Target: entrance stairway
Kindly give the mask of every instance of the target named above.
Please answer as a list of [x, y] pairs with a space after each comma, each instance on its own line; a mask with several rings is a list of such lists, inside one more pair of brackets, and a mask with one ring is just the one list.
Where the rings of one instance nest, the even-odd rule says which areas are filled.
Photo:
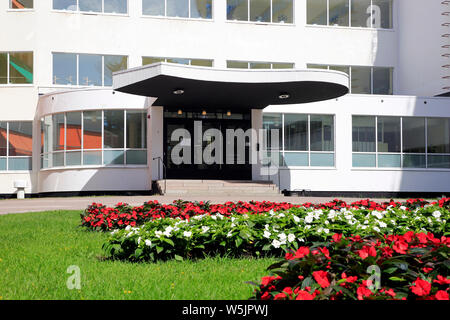
[[229, 180], [184, 180], [168, 179], [155, 181], [160, 194], [167, 195], [218, 195], [225, 196], [268, 195], [279, 195], [280, 192], [277, 186], [271, 182], [265, 181], [251, 181]]

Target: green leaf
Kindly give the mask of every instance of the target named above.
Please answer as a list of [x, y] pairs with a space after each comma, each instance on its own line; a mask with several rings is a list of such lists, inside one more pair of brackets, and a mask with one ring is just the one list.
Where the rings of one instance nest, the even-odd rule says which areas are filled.
[[241, 239], [238, 235], [235, 240], [236, 247], [240, 247], [240, 245], [241, 245], [243, 241], [242, 238]]
[[394, 281], [406, 281], [406, 279], [397, 277], [390, 277], [389, 280]]
[[170, 239], [166, 238], [164, 238], [163, 241], [167, 243], [173, 247], [175, 246], [174, 242]]
[[271, 247], [271, 244], [267, 244], [263, 246], [262, 250], [265, 251], [269, 251]]
[[163, 247], [157, 246], [156, 247], [157, 254], [161, 253], [164, 249]]
[[383, 271], [384, 272], [390, 274], [394, 273], [397, 269], [398, 271], [398, 268], [396, 267], [393, 267], [389, 268]]
[[179, 261], [183, 261], [183, 257], [180, 256], [175, 254], [174, 258], [175, 256], [175, 260]]

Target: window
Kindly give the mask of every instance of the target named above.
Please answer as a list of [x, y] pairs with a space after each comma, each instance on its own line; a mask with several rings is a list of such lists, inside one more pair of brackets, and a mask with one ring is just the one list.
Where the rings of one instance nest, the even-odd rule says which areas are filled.
[[286, 23], [293, 24], [294, 0], [227, 0], [227, 20], [242, 21], [248, 21], [270, 23]]
[[353, 116], [353, 167], [425, 168], [450, 168], [450, 118], [397, 117], [385, 116]]
[[392, 0], [307, 0], [307, 23], [313, 25], [320, 25], [352, 27], [374, 28], [391, 29], [393, 26], [393, 9]]
[[228, 60], [227, 63], [227, 68], [244, 69], [293, 69], [294, 67], [294, 63], [274, 62], [256, 62], [240, 61], [236, 61]]
[[307, 64], [308, 68], [340, 71], [348, 74], [350, 78], [350, 93], [357, 94], [368, 94], [393, 95], [393, 68], [389, 67], [376, 67], [354, 66], [318, 65], [320, 64]]
[[33, 9], [33, 0], [10, 0], [10, 4], [9, 8], [12, 9]]
[[178, 64], [191, 65], [208, 67], [212, 67], [213, 65], [213, 60], [205, 59], [198, 59], [180, 58], [176, 58], [154, 57], [142, 57], [142, 65], [146, 65], [161, 62], [174, 63]]
[[128, 14], [128, 0], [53, 0], [53, 9], [56, 10], [79, 11], [82, 12], [107, 13], [116, 14]]
[[185, 18], [200, 19], [212, 19], [212, 4], [213, 0], [142, 0], [142, 14], [152, 16], [161, 16]]
[[0, 52], [0, 84], [33, 84], [33, 52]]
[[128, 59], [126, 56], [107, 55], [83, 54], [61, 53], [53, 53], [53, 84], [60, 85], [100, 86], [112, 86], [112, 76], [113, 72], [127, 69]]
[[32, 121], [0, 121], [0, 171], [27, 171], [32, 170]]
[[[105, 110], [100, 111], [70, 112], [45, 116], [41, 123], [42, 140], [41, 145], [41, 168], [46, 168], [70, 166], [99, 165], [147, 165], [146, 136], [146, 112], [139, 110]], [[0, 155], [2, 149], [0, 139]]]
[[[334, 152], [335, 148], [334, 143], [334, 115], [329, 115], [286, 114], [263, 114], [263, 128], [266, 129], [265, 144], [266, 148], [272, 152], [281, 152], [282, 165], [290, 167], [291, 166], [333, 167], [335, 162], [334, 159]], [[279, 150], [274, 150], [271, 144], [271, 133], [268, 131], [272, 129], [279, 129]]]

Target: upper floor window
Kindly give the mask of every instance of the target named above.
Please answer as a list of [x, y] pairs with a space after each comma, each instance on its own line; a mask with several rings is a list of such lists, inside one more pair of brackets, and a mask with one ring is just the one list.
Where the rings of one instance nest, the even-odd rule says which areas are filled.
[[348, 74], [350, 78], [350, 93], [355, 94], [368, 94], [393, 95], [393, 68], [389, 67], [352, 66], [341, 66], [308, 64], [307, 67], [320, 69], [340, 71]]
[[78, 11], [87, 12], [107, 13], [122, 14], [128, 14], [128, 0], [53, 0], [53, 9], [58, 10]]
[[393, 28], [393, 9], [392, 0], [307, 0], [307, 23], [314, 25], [343, 26], [390, 29]]
[[112, 86], [112, 76], [113, 72], [119, 71], [127, 69], [128, 59], [126, 56], [114, 55], [79, 54], [69, 53], [53, 53], [53, 84], [62, 85], [98, 86]]
[[0, 84], [33, 84], [33, 52], [0, 52]]
[[293, 69], [294, 67], [294, 63], [274, 62], [256, 62], [240, 61], [236, 61], [228, 60], [227, 63], [227, 68], [244, 69]]
[[32, 170], [32, 121], [0, 121], [0, 171], [25, 170]]
[[164, 62], [189, 65], [197, 66], [212, 67], [213, 65], [213, 60], [205, 59], [198, 59], [180, 58], [176, 58], [156, 57], [142, 57], [142, 65], [147, 65], [159, 62]]
[[227, 20], [250, 21], [255, 22], [278, 23], [287, 23], [292, 24], [294, 20], [294, 0], [227, 0]]
[[11, 9], [33, 9], [33, 0], [10, 0], [9, 7]]
[[212, 4], [213, 0], [142, 0], [142, 10], [143, 15], [156, 16], [178, 17], [182, 18], [205, 19], [212, 19]]

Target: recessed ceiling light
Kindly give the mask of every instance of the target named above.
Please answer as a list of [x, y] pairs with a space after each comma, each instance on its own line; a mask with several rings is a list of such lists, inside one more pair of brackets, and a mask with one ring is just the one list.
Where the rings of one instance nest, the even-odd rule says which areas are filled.
[[279, 95], [279, 99], [286, 99], [290, 98], [290, 95], [286, 93], [281, 94]]
[[184, 94], [184, 90], [180, 89], [177, 89], [173, 91], [173, 94], [177, 95], [181, 95]]

